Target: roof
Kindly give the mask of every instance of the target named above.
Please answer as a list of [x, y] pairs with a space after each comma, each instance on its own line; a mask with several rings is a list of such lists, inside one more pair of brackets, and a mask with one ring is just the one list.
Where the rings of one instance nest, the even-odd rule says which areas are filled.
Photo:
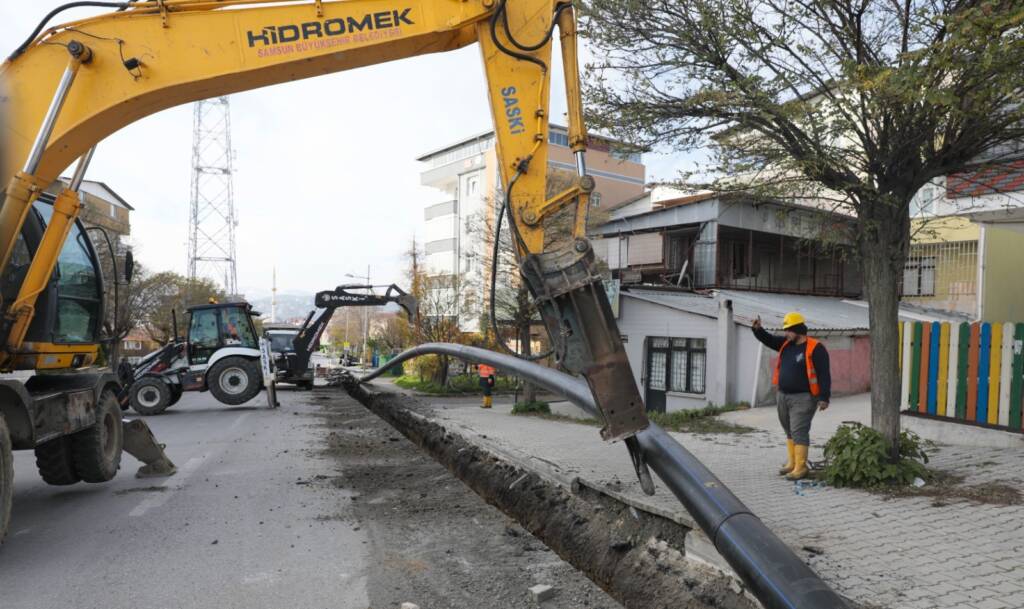
[[[759, 315], [766, 328], [781, 329], [783, 318], [787, 312], [796, 311], [804, 315], [811, 332], [866, 333], [869, 327], [867, 302], [859, 300], [831, 297], [732, 290], [715, 290], [708, 294], [633, 286], [621, 291], [621, 295], [685, 312], [717, 319], [720, 300], [732, 300], [735, 323], [750, 326]], [[932, 311], [902, 304], [899, 313], [900, 321], [966, 321], [965, 317], [946, 312]]]
[[1015, 228], [1019, 229], [1024, 222], [1024, 207], [1010, 207], [993, 210], [962, 214], [974, 223], [988, 225], [1003, 225], [1007, 228]]
[[[130, 211], [135, 209], [104, 182], [92, 180], [83, 180], [79, 190], [115, 205], [122, 207]], [[70, 178], [63, 176], [58, 179], [66, 184], [70, 184]]]

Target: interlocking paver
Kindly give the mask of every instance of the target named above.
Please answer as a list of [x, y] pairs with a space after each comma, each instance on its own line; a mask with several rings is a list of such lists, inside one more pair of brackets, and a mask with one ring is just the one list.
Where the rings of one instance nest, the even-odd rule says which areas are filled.
[[[829, 488], [807, 488], [801, 495], [772, 471], [781, 459], [783, 440], [780, 430], [768, 429], [754, 434], [673, 434], [743, 500], [781, 539], [798, 551], [807, 544], [824, 552], [808, 562], [826, 582], [855, 601], [889, 609], [961, 609], [971, 606], [981, 609], [1024, 608], [1024, 506], [981, 505], [959, 501], [936, 502], [926, 497], [888, 498], [858, 490]], [[556, 463], [565, 471], [595, 482], [619, 481], [621, 490], [640, 502], [685, 513], [676, 500], [660, 485], [654, 498], [643, 495], [624, 451], [601, 443], [592, 427], [505, 415], [500, 406], [485, 412], [474, 406], [440, 409], [435, 416], [458, 425], [465, 434], [476, 434], [480, 441]], [[969, 449], [941, 446], [929, 465], [964, 477], [964, 484], [1020, 480], [1024, 449]], [[812, 443], [822, 445], [832, 430], [815, 428]], [[730, 420], [743, 422], [744, 413], [730, 413]], [[811, 459], [820, 459], [821, 449], [812, 449]], [[832, 407], [843, 408], [841, 398]]]

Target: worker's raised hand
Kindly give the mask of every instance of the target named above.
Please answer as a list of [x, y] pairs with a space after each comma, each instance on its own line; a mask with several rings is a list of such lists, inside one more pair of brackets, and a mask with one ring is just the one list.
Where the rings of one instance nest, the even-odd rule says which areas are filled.
[[755, 320], [753, 321], [752, 326], [754, 329], [758, 329], [762, 328], [762, 324], [760, 316], [757, 316]]

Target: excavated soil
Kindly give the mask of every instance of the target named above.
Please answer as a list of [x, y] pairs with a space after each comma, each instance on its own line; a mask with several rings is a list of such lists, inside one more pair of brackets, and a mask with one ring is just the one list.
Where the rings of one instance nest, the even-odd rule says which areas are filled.
[[397, 609], [402, 602], [412, 602], [425, 609], [537, 608], [527, 589], [540, 583], [556, 587], [556, 596], [542, 605], [546, 609], [611, 609], [622, 606], [494, 507], [489, 506], [445, 469], [387, 424], [341, 391], [330, 390], [329, 399], [319, 389], [312, 396], [323, 409], [317, 418], [328, 430], [327, 445], [322, 451], [336, 462], [341, 475], [298, 481], [302, 484], [328, 485], [345, 491], [352, 508], [320, 515], [321, 520], [342, 518], [341, 513], [353, 514], [369, 540], [369, 564], [374, 565], [368, 576], [367, 589], [372, 609]]
[[[748, 609], [754, 606], [738, 589], [734, 581], [684, 558], [684, 542], [688, 529], [666, 519], [633, 509], [600, 493], [575, 485], [571, 490], [499, 458], [415, 411], [426, 407], [404, 396], [367, 394], [360, 386], [348, 389], [369, 411], [342, 395], [325, 406], [331, 431], [329, 451], [343, 462], [343, 483], [364, 495], [355, 499], [373, 526], [386, 526], [374, 550], [381, 564], [381, 584], [370, 587], [381, 595], [390, 588], [395, 594], [374, 598], [385, 603], [416, 600], [402, 595], [439, 593], [436, 599], [419, 603], [424, 607], [535, 607], [526, 590], [533, 584], [555, 585], [561, 592], [543, 607], [616, 607], [610, 596], [627, 608], [707, 608]], [[357, 461], [346, 468], [345, 460]]]

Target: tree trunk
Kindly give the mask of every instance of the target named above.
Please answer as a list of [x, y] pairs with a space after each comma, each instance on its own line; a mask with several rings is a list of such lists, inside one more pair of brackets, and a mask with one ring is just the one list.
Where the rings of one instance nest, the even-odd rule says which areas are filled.
[[899, 303], [898, 281], [902, 278], [893, 259], [892, 252], [881, 246], [875, 247], [864, 245], [861, 252], [863, 279], [869, 307], [871, 386], [871, 427], [881, 433], [891, 448], [891, 455], [894, 460], [898, 458], [898, 443], [900, 428], [900, 396], [901, 378], [898, 365], [899, 335], [897, 330]]
[[[528, 320], [519, 325], [518, 329], [521, 354], [526, 357], [531, 356], [530, 324]], [[535, 385], [524, 379], [522, 403], [528, 403], [535, 402], [537, 398], [537, 391]]]

